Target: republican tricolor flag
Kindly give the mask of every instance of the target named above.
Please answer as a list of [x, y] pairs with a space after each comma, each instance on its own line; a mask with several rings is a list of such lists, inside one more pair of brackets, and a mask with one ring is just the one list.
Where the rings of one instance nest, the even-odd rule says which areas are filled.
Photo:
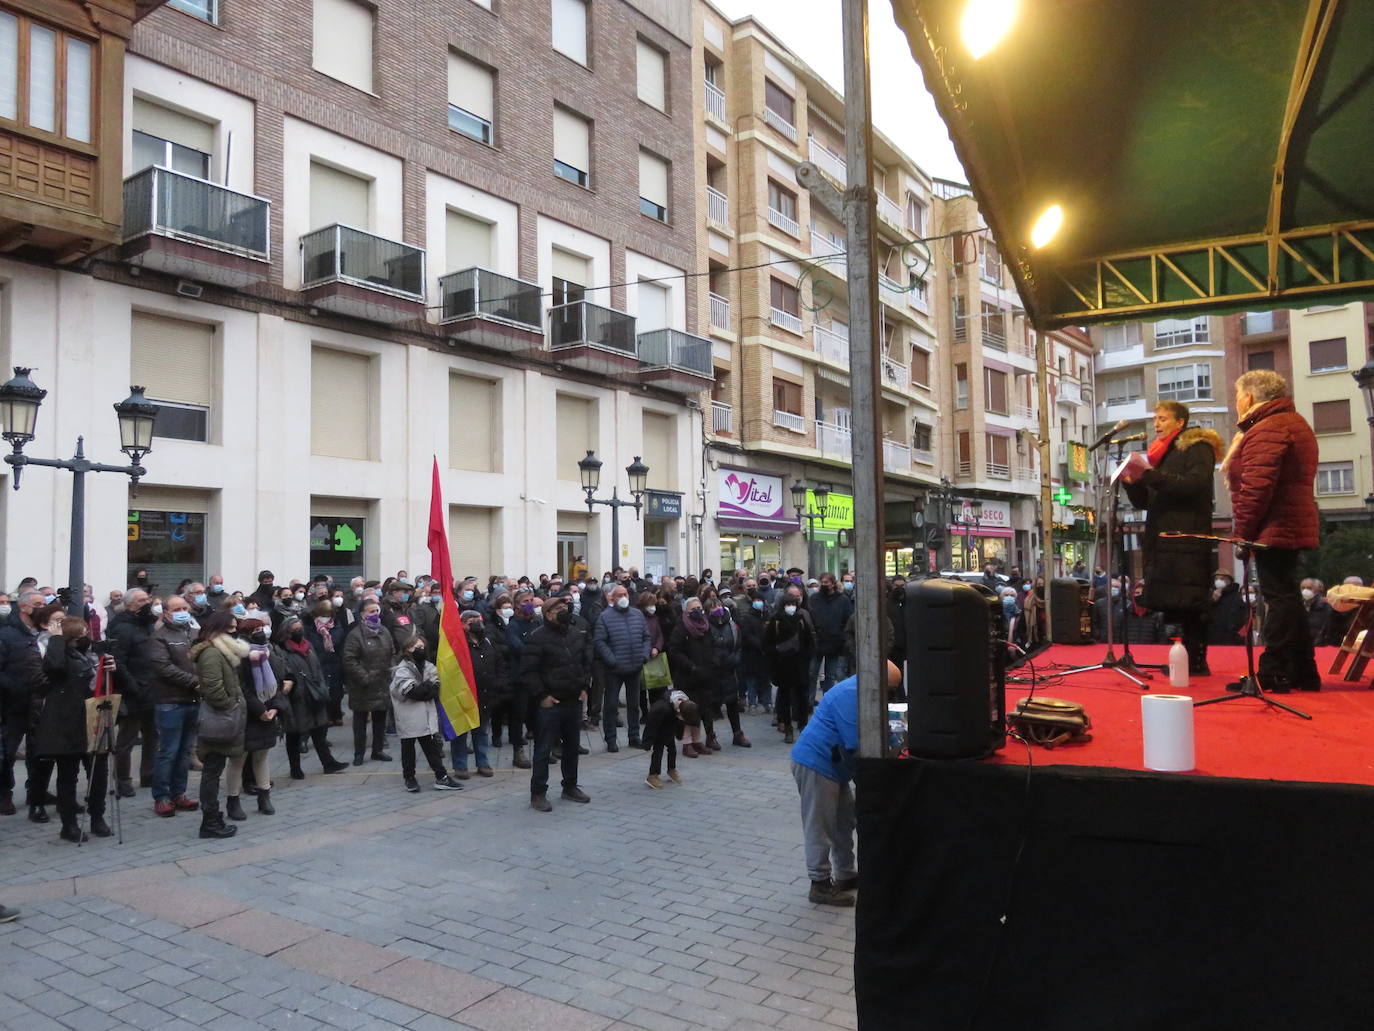
[[476, 696], [476, 685], [470, 652], [453, 592], [453, 579], [446, 527], [445, 509], [442, 500], [439, 468], [436, 456], [433, 468], [431, 507], [427, 542], [431, 555], [431, 573], [441, 588], [440, 628], [436, 662], [440, 683], [437, 707], [441, 728], [447, 740], [452, 740], [479, 726], [480, 717]]

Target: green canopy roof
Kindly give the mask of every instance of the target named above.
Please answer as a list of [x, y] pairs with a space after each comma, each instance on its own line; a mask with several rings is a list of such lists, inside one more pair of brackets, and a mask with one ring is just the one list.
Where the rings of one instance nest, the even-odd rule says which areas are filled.
[[[968, 0], [892, 0], [895, 12], [947, 125], [984, 215], [1014, 270], [1027, 311], [1039, 327], [1147, 317], [1187, 311], [1299, 306], [1374, 296], [1374, 0], [1020, 0], [1012, 29], [991, 51], [975, 62], [962, 40], [960, 25]], [[1041, 251], [1030, 245], [1031, 226], [1051, 203], [1063, 206], [1064, 226]]]

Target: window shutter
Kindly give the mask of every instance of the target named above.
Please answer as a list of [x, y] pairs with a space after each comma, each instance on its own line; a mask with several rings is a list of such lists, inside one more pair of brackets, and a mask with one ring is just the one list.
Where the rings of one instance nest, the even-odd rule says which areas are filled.
[[590, 157], [589, 125], [586, 120], [560, 108], [555, 108], [553, 114], [554, 142], [554, 155], [557, 160], [584, 172], [590, 172]]
[[1349, 432], [1351, 428], [1350, 399], [1314, 402], [1312, 426], [1314, 433], [1336, 433]]
[[637, 47], [637, 94], [639, 99], [660, 110], [666, 110], [666, 61], [663, 53], [643, 40], [639, 40]]
[[644, 410], [642, 417], [642, 461], [650, 468], [646, 484], [652, 488], [669, 488], [675, 483], [673, 435], [674, 421], [671, 416]]
[[325, 74], [369, 93], [373, 90], [373, 44], [374, 16], [372, 8], [355, 0], [313, 0], [313, 68]]
[[18, 20], [15, 15], [0, 11], [0, 118], [16, 121], [18, 116], [18, 71], [19, 65]]
[[466, 506], [449, 506], [448, 541], [453, 571], [456, 577], [475, 576], [483, 581], [495, 571], [493, 558], [496, 543], [494, 530], [498, 527], [492, 508]]
[[494, 122], [493, 74], [489, 69], [461, 55], [449, 52], [448, 102], [488, 122]]
[[639, 153], [640, 197], [664, 208], [668, 208], [668, 164], [661, 159], [641, 149]]
[[215, 385], [214, 364], [214, 326], [135, 311], [132, 317], [131, 382], [145, 387], [148, 399], [210, 408], [213, 402]]
[[637, 332], [644, 333], [669, 327], [668, 310], [669, 290], [660, 284], [644, 281], [637, 283], [638, 312], [636, 318]]
[[311, 381], [311, 453], [318, 456], [369, 459], [372, 416], [371, 377], [371, 359], [367, 356], [317, 346], [312, 348]]
[[371, 181], [317, 162], [312, 161], [310, 167], [310, 213], [312, 230], [338, 223], [366, 230], [371, 226], [370, 207]]
[[595, 403], [587, 399], [559, 393], [556, 400], [557, 442], [557, 479], [580, 482], [580, 471], [577, 465], [585, 456], [587, 450], [595, 448]]
[[493, 268], [492, 247], [493, 226], [489, 223], [449, 209], [446, 213], [446, 271], [455, 271], [476, 266], [489, 269]]
[[1345, 369], [1348, 365], [1347, 341], [1343, 337], [1330, 339], [1312, 341], [1309, 346], [1310, 352], [1310, 371], [1314, 373], [1322, 371]]
[[66, 41], [66, 105], [64, 134], [69, 138], [83, 142], [91, 141], [92, 50], [90, 43], [68, 37]]
[[485, 472], [499, 471], [496, 459], [496, 444], [499, 433], [499, 382], [454, 373], [449, 377], [449, 443], [451, 468]]
[[587, 49], [586, 45], [588, 9], [586, 0], [552, 0], [552, 43], [555, 49], [582, 64], [587, 64]]
[[555, 247], [552, 251], [552, 276], [583, 287], [588, 286], [589, 272], [589, 264], [587, 259]]
[[213, 153], [214, 128], [211, 124], [135, 96], [133, 103], [133, 129], [206, 153]]
[[29, 37], [29, 103], [28, 118], [31, 125], [35, 128], [52, 132], [57, 131], [55, 106], [56, 90], [56, 34], [53, 30], [31, 23]]

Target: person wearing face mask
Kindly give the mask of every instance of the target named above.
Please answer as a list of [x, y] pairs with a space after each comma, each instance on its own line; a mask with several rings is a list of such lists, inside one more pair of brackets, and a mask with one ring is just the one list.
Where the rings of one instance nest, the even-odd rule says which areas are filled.
[[384, 586], [381, 613], [383, 623], [391, 633], [398, 648], [406, 640], [415, 632], [415, 624], [410, 612], [414, 586], [405, 580], [393, 580]]
[[651, 656], [652, 635], [643, 611], [631, 605], [628, 589], [618, 584], [610, 593], [610, 606], [601, 612], [595, 625], [594, 638], [595, 653], [602, 670], [602, 730], [608, 752], [618, 752], [617, 713], [620, 694], [623, 687], [626, 710], [625, 720], [630, 747], [640, 747], [640, 694], [642, 668]]
[[1208, 643], [1219, 645], [1244, 645], [1242, 629], [1248, 618], [1248, 614], [1240, 586], [1230, 572], [1218, 569], [1214, 575], [1211, 602], [1211, 614], [1208, 630]]
[[121, 696], [114, 750], [116, 789], [119, 797], [134, 797], [136, 793], [132, 780], [131, 759], [133, 746], [141, 741], [139, 787], [151, 787], [157, 746], [157, 729], [149, 644], [157, 622], [149, 595], [139, 588], [132, 588], [124, 595], [121, 609], [107, 626], [107, 637], [115, 663], [115, 689]]
[[[738, 647], [733, 624], [726, 627], [719, 617], [712, 619], [718, 603], [714, 593], [707, 590], [706, 594], [712, 609], [711, 615], [705, 606], [709, 602], [697, 597], [688, 598], [682, 616], [669, 642], [668, 651], [674, 686], [685, 692], [700, 712], [705, 741], [699, 746], [690, 741], [684, 743], [682, 753], [685, 758], [705, 757], [721, 748], [714, 736], [712, 723], [708, 721], [708, 712], [718, 709], [720, 694], [717, 680], [725, 671], [733, 684], [737, 663]], [[731, 635], [727, 640], [721, 632], [722, 626]]]
[[152, 789], [155, 811], [159, 816], [172, 817], [178, 811], [194, 811], [199, 805], [185, 795], [199, 718], [200, 682], [196, 666], [189, 653], [196, 637], [188, 604], [181, 595], [171, 595], [162, 606], [155, 601], [150, 606], [155, 614], [156, 626], [147, 644], [149, 666], [152, 672], [152, 692], [156, 705], [158, 751], [154, 767]]
[[578, 787], [578, 766], [581, 707], [586, 703], [590, 660], [588, 636], [574, 626], [571, 609], [565, 596], [546, 599], [543, 608], [543, 623], [525, 638], [519, 675], [536, 710], [535, 748], [530, 786], [532, 808], [543, 813], [553, 810], [547, 798], [549, 760], [557, 747], [560, 755], [563, 799], [580, 803], [590, 802], [589, 797]]
[[[247, 818], [240, 804], [240, 797], [244, 790], [256, 795], [258, 812], [264, 815], [275, 815], [275, 809], [271, 802], [270, 755], [290, 717], [291, 707], [289, 697], [297, 685], [287, 677], [282, 656], [273, 650], [269, 638], [267, 621], [243, 620], [238, 626], [238, 637], [248, 642], [248, 652], [239, 666], [239, 686], [247, 709], [242, 754], [229, 759], [226, 772], [226, 814], [230, 820], [241, 821]], [[290, 624], [300, 625], [297, 617], [288, 617], [282, 624], [282, 631]]]
[[1326, 587], [1319, 579], [1308, 578], [1301, 581], [1300, 590], [1307, 616], [1313, 645], [1318, 647], [1341, 644], [1339, 639], [1333, 640], [1330, 633], [1332, 608], [1325, 598]]
[[480, 721], [480, 725], [450, 741], [450, 752], [454, 779], [462, 781], [470, 779], [468, 768], [468, 751], [474, 754], [477, 774], [482, 777], [495, 776], [488, 757], [492, 706], [497, 699], [508, 694], [508, 672], [504, 663], [504, 651], [489, 633], [482, 615], [470, 608], [461, 617], [472, 663]]
[[344, 643], [341, 661], [353, 724], [354, 750], [353, 766], [360, 766], [365, 762], [368, 724], [372, 726], [371, 757], [374, 761], [390, 762], [393, 758], [385, 752], [385, 730], [390, 698], [392, 672], [401, 654], [393, 634], [383, 625], [380, 605], [375, 600], [365, 602], [360, 609], [360, 621], [349, 633]]
[[766, 621], [764, 629], [764, 650], [769, 660], [774, 683], [777, 687], [775, 714], [779, 731], [783, 733], [785, 743], [794, 743], [796, 731], [804, 728], [810, 713], [808, 682], [811, 660], [815, 647], [815, 633], [810, 616], [803, 606], [801, 588], [793, 583], [786, 590], [778, 607]]
[[846, 678], [849, 669], [846, 654], [845, 627], [854, 612], [854, 600], [840, 591], [834, 574], [826, 572], [819, 577], [819, 591], [809, 599], [809, 607], [816, 638], [816, 642], [808, 677], [809, 690], [813, 691], [818, 682], [822, 696], [835, 683]]
[[[247, 713], [243, 682], [245, 662], [249, 655], [250, 643], [238, 637], [238, 619], [230, 611], [224, 610], [212, 615], [200, 629], [196, 642], [189, 651], [199, 679], [200, 693], [207, 710], [205, 733], [199, 735], [197, 749], [203, 764], [200, 789], [201, 824], [198, 837], [209, 839], [233, 837], [238, 827], [225, 823], [225, 813], [220, 809], [219, 792], [221, 779], [230, 763], [236, 763], [240, 779], [245, 752], [244, 738], [247, 721]], [[178, 596], [170, 601], [185, 601]]]
[[[336, 774], [347, 770], [348, 764], [334, 759], [326, 731], [331, 724], [330, 709], [333, 695], [320, 657], [307, 630], [307, 622], [294, 618], [285, 621], [273, 638], [272, 657], [276, 668], [280, 669], [282, 683], [292, 685], [286, 695], [289, 711], [286, 726], [286, 747], [291, 780], [305, 779], [301, 759], [304, 740], [309, 740], [325, 774]], [[321, 602], [315, 609], [331, 611], [327, 602]]]
[[764, 632], [766, 603], [756, 585], [736, 604], [736, 619], [741, 635], [740, 689], [749, 713], [772, 712], [772, 693], [771, 672], [764, 646]]
[[303, 621], [305, 637], [319, 663], [329, 695], [328, 712], [330, 726], [343, 726], [342, 702], [345, 690], [342, 662], [343, 645], [351, 629], [358, 624], [345, 622], [345, 616], [352, 614], [346, 607], [334, 605], [332, 598], [328, 603], [317, 604], [310, 618]]
[[1120, 595], [1123, 589], [1124, 577], [1113, 576], [1110, 580], [1107, 588], [1096, 592], [1091, 613], [1091, 629], [1095, 643], [1103, 643], [1107, 642], [1107, 621], [1109, 614], [1112, 621], [1112, 639], [1117, 642], [1124, 641], [1124, 618], [1121, 607]]
[[257, 603], [257, 608], [262, 611], [270, 611], [275, 601], [277, 594], [274, 574], [269, 570], [261, 570], [257, 578], [258, 588], [248, 597]]
[[[491, 705], [490, 718], [491, 743], [496, 749], [501, 747], [503, 729], [507, 730], [514, 754], [512, 765], [517, 768], [528, 769], [530, 764], [525, 747], [525, 726], [528, 707], [522, 684], [517, 674], [520, 661], [520, 648], [511, 642], [516, 612], [512, 596], [504, 591], [498, 591], [491, 599], [492, 618], [488, 630], [488, 636], [500, 652], [500, 661], [506, 671], [503, 689], [497, 692]], [[523, 637], [519, 637], [519, 644], [523, 647]]]
[[[17, 811], [13, 800], [16, 755], [30, 730], [30, 698], [35, 681], [42, 677], [40, 640], [54, 614], [60, 614], [60, 607], [47, 607], [37, 590], [22, 590], [7, 619], [0, 622], [0, 702], [3, 714], [2, 729], [4, 746], [0, 748], [0, 814], [13, 815]], [[25, 747], [29, 817], [35, 822], [47, 822], [46, 799], [46, 779], [41, 785], [35, 779], [32, 747]]]
[[214, 610], [210, 603], [210, 598], [205, 586], [197, 581], [187, 585], [181, 594], [188, 602], [194, 617], [198, 623], [203, 622]]
[[400, 644], [400, 656], [389, 683], [389, 691], [396, 714], [397, 730], [400, 738], [403, 785], [408, 792], [417, 793], [421, 790], [416, 777], [416, 746], [421, 750], [433, 774], [435, 790], [461, 790], [462, 785], [450, 777], [444, 765], [438, 738], [440, 727], [437, 705], [439, 676], [435, 666], [426, 659], [427, 643], [413, 635]]
[[[440, 605], [442, 598], [442, 589], [436, 582], [431, 585], [417, 586], [416, 593], [407, 613], [414, 631], [425, 643], [427, 651], [427, 661], [434, 662], [437, 657], [437, 643], [440, 631]], [[455, 585], [454, 598], [460, 597], [460, 593]]]

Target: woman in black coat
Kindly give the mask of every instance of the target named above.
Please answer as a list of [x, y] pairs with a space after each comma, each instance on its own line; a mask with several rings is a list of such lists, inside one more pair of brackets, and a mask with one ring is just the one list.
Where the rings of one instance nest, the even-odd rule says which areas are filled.
[[341, 773], [348, 768], [346, 763], [335, 760], [330, 749], [327, 734], [330, 699], [329, 687], [320, 659], [306, 635], [304, 623], [297, 617], [291, 616], [284, 620], [273, 638], [273, 661], [282, 671], [283, 680], [292, 684], [288, 697], [290, 719], [286, 734], [286, 746], [291, 778], [299, 780], [305, 777], [301, 764], [301, 746], [304, 738], [310, 738], [325, 774]]
[[1148, 468], [1126, 485], [1126, 492], [1134, 507], [1147, 510], [1143, 547], [1146, 585], [1144, 604], [1163, 613], [1165, 622], [1180, 624], [1192, 675], [1209, 675], [1206, 659], [1206, 628], [1211, 605], [1212, 544], [1206, 540], [1160, 538], [1160, 533], [1172, 531], [1207, 534], [1212, 532], [1214, 467], [1225, 451], [1218, 435], [1208, 428], [1186, 429], [1188, 410], [1178, 402], [1162, 401], [1155, 409], [1154, 424], [1156, 438], [1147, 451]]
[[[256, 794], [259, 814], [272, 815], [276, 812], [271, 800], [270, 752], [290, 722], [291, 706], [288, 698], [295, 685], [287, 676], [281, 657], [271, 649], [266, 622], [249, 619], [239, 623], [239, 633], [249, 641], [249, 653], [238, 669], [241, 690], [247, 707], [242, 756], [230, 758], [226, 783], [226, 815], [235, 820], [246, 819], [239, 802], [240, 791], [246, 788]], [[284, 627], [287, 620], [299, 618], [285, 612], [277, 629]]]
[[104, 819], [108, 755], [103, 753], [92, 760], [87, 750], [86, 699], [91, 698], [97, 660], [92, 651], [88, 624], [79, 617], [67, 617], [61, 621], [61, 633], [50, 636], [43, 658], [41, 675], [33, 680], [30, 711], [32, 722], [28, 743], [34, 757], [42, 763], [55, 765], [57, 807], [62, 826], [60, 836], [75, 843], [87, 840], [77, 821], [77, 784], [83, 761], [89, 764], [89, 793], [86, 801], [91, 818], [91, 829], [97, 836], [108, 837], [111, 832]]
[[317, 604], [313, 612], [313, 618], [304, 621], [305, 637], [318, 661], [329, 693], [328, 713], [330, 726], [343, 726], [342, 702], [345, 686], [341, 659], [344, 641], [350, 631], [342, 608], [335, 608], [332, 603]]
[[739, 653], [738, 634], [726, 613], [723, 619], [717, 614], [714, 623], [699, 598], [688, 598], [682, 619], [678, 623], [669, 642], [668, 652], [674, 685], [685, 692], [699, 708], [707, 735], [705, 745], [699, 748], [690, 744], [683, 747], [683, 755], [690, 758], [720, 750], [720, 745], [714, 734], [710, 717], [721, 702], [721, 680], [728, 678], [732, 691]]
[[815, 644], [815, 633], [808, 613], [804, 607], [801, 588], [790, 584], [764, 626], [764, 651], [769, 661], [777, 691], [775, 710], [777, 725], [784, 734], [784, 743], [794, 743], [796, 731], [804, 728], [809, 717], [811, 696], [814, 686], [810, 681], [810, 663]]

